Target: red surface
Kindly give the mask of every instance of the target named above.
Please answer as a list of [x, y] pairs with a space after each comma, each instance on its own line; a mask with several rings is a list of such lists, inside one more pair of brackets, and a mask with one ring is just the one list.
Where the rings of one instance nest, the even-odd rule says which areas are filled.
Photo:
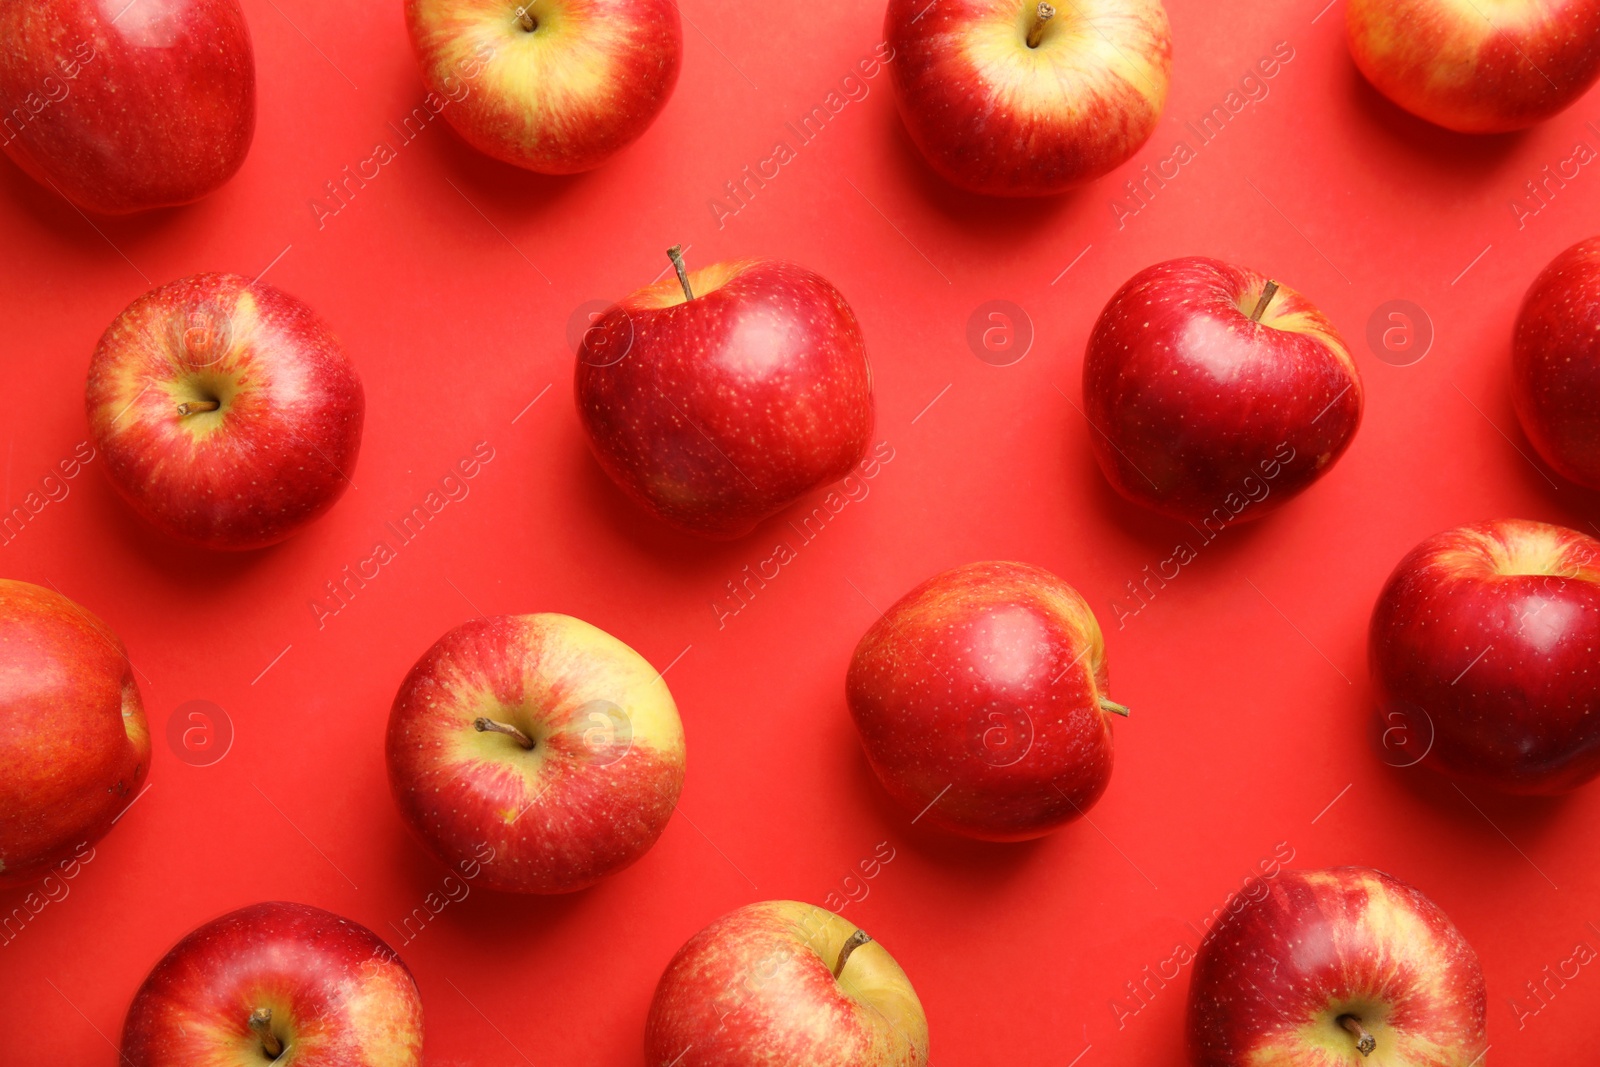
[[[395, 128], [423, 97], [398, 5], [246, 0], [260, 64], [261, 127], [243, 172], [207, 202], [158, 216], [95, 226], [8, 165], [0, 169], [6, 499], [15, 506], [86, 436], [81, 391], [91, 349], [113, 315], [150, 286], [205, 269], [259, 273], [304, 298], [337, 330], [363, 375], [370, 409], [357, 486], [311, 531], [246, 559], [176, 550], [138, 525], [91, 464], [0, 549], [5, 575], [55, 585], [112, 624], [129, 645], [158, 742], [149, 788], [72, 882], [0, 954], [4, 1065], [105, 1064], [138, 981], [180, 935], [226, 910], [268, 897], [299, 900], [349, 915], [387, 936], [417, 973], [427, 1009], [429, 1063], [637, 1064], [653, 982], [679, 944], [716, 916], [755, 899], [869, 892], [844, 912], [883, 941], [917, 983], [938, 1064], [1177, 1062], [1188, 969], [1161, 989], [1153, 974], [1246, 876], [1292, 851], [1294, 865], [1374, 864], [1425, 889], [1480, 951], [1489, 977], [1492, 1063], [1576, 1062], [1593, 1047], [1600, 975], [1569, 962], [1579, 941], [1600, 947], [1600, 786], [1559, 801], [1508, 800], [1383, 766], [1367, 737], [1366, 617], [1389, 568], [1422, 537], [1467, 520], [1514, 514], [1589, 529], [1600, 498], [1548, 477], [1526, 459], [1508, 394], [1511, 326], [1523, 290], [1556, 252], [1600, 228], [1600, 172], [1580, 164], [1600, 142], [1597, 96], [1525, 136], [1472, 140], [1422, 126], [1365, 89], [1345, 52], [1338, 7], [1174, 1], [1175, 87], [1161, 131], [1128, 167], [1081, 193], [1050, 203], [984, 203], [950, 192], [909, 153], [881, 72], [850, 101], [839, 85], [879, 42], [879, 4], [685, 0], [685, 74], [660, 123], [612, 166], [579, 179], [541, 180], [476, 156], [436, 119], [405, 146]], [[405, 671], [441, 633], [477, 612], [568, 611], [613, 632], [664, 668], [686, 723], [690, 770], [679, 814], [644, 861], [588, 894], [524, 901], [473, 891], [405, 942], [394, 929], [447, 875], [407, 838], [383, 780], [384, 717]], [[707, 545], [664, 532], [626, 503], [586, 455], [571, 397], [570, 316], [650, 281], [680, 240], [696, 263], [756, 254], [791, 258], [825, 273], [855, 305], [874, 361], [879, 428], [894, 457], [803, 544], [798, 507], [733, 545]], [[1310, 295], [1344, 331], [1367, 377], [1366, 425], [1332, 474], [1279, 513], [1220, 535], [1134, 615], [1126, 588], [1197, 534], [1119, 502], [1094, 467], [1077, 389], [1086, 335], [1106, 298], [1140, 267], [1180, 254], [1207, 254], [1269, 272]], [[1108, 792], [1086, 821], [1031, 846], [979, 846], [925, 836], [882, 796], [857, 750], [842, 693], [850, 650], [881, 608], [936, 571], [982, 558], [1022, 559], [1051, 568], [1083, 591], [1107, 628], [1112, 698], [1131, 705]], [[335, 614], [325, 584], [360, 561], [482, 441], [495, 458]], [[976, 359], [964, 338], [973, 309], [994, 298], [1022, 304], [1037, 329], [1027, 358], [999, 368]], [[1426, 308], [1438, 333], [1429, 355], [1408, 368], [1379, 361], [1364, 342], [1373, 310], [1399, 298]], [[707, 206], [834, 91], [838, 115], [734, 215]], [[208, 768], [185, 764], [165, 740], [173, 709], [196, 698], [221, 705], [237, 732], [228, 755]], [[1203, 147], [1190, 129], [1282, 42], [1294, 55]], [[1194, 155], [1119, 231], [1112, 203], [1122, 182], [1169, 159], [1183, 137]], [[381, 138], [397, 155], [335, 214], [324, 184], [370, 157]], [[734, 615], [724, 596], [785, 539], [796, 555]], [[1524, 982], [1567, 972], [1538, 1014]]]

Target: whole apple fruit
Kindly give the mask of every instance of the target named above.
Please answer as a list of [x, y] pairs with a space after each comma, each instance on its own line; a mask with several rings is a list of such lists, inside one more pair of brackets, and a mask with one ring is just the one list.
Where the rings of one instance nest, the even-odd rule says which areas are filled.
[[1056, 194], [1109, 172], [1133, 156], [1157, 128], [1167, 95], [1172, 58], [1171, 28], [1160, 0], [1082, 0], [1057, 6], [1032, 0], [964, 0], [931, 4], [926, 0], [889, 0], [884, 33], [895, 58], [890, 67], [900, 113], [910, 137], [932, 168], [951, 183], [968, 191], [991, 196], [1040, 196]]
[[1348, 42], [1356, 65], [1372, 85], [1400, 107], [1432, 123], [1463, 133], [1499, 133], [1534, 125], [1568, 108], [1593, 85], [1600, 71], [1600, 0], [1507, 0], [1486, 6], [1449, 0], [1350, 0], [1346, 10]]
[[1485, 1053], [1486, 984], [1476, 953], [1441, 909], [1418, 890], [1383, 873], [1362, 866], [1313, 871], [1289, 870], [1247, 886], [1248, 900], [1232, 902], [1206, 936], [1196, 956], [1189, 995], [1187, 1025], [1190, 1062], [1196, 1067], [1253, 1067], [1270, 1064], [1286, 1067], [1476, 1067]]
[[787, 900], [749, 905], [718, 919], [687, 942], [671, 960], [657, 987], [649, 1013], [645, 1041], [646, 1063], [653, 1067], [924, 1067], [928, 1062], [928, 1031], [923, 1009], [907, 976], [886, 950], [850, 922], [820, 907]]
[[232, 550], [256, 549], [284, 540], [330, 508], [346, 489], [358, 455], [365, 408], [363, 385], [336, 338], [306, 304], [267, 285], [232, 274], [201, 274], [164, 285], [139, 298], [113, 321], [94, 352], [88, 376], [86, 405], [91, 432], [114, 486], [143, 518], [171, 537], [206, 548]]
[[1534, 448], [1559, 474], [1591, 489], [1600, 489], [1600, 238], [1589, 238], [1564, 251], [1538, 276], [1526, 296], [1516, 323], [1512, 362], [1512, 395], [1519, 419]]
[[855, 650], [847, 675], [847, 700], [869, 762], [886, 789], [906, 809], [932, 825], [981, 840], [1012, 841], [1036, 838], [1078, 817], [1098, 801], [1110, 779], [1113, 755], [1111, 715], [1127, 716], [1128, 709], [1106, 697], [1107, 669], [1103, 637], [1092, 611], [1076, 590], [1048, 571], [1023, 563], [992, 562], [963, 565], [926, 581], [893, 605], [868, 631]]
[[0, 5], [0, 146], [24, 171], [86, 211], [115, 215], [189, 203], [212, 193], [238, 171], [248, 153], [255, 126], [255, 67], [249, 30], [239, 0], [18, 0]]
[[1514, 793], [1547, 794], [1569, 791], [1600, 774], [1600, 672], [1596, 671], [1596, 650], [1600, 648], [1600, 541], [1558, 526], [1524, 520], [1499, 520], [1462, 526], [1425, 540], [1400, 562], [1380, 594], [1369, 628], [1369, 663], [1381, 715], [1433, 738], [1422, 762], [1453, 777]]
[[1361, 421], [1363, 390], [1358, 368], [1335, 328], [1306, 297], [1255, 272], [1197, 256], [1160, 263], [1137, 274], [1118, 291], [1100, 315], [1089, 341], [1083, 374], [1083, 391], [1093, 452], [1108, 481], [1127, 499], [1178, 519], [1203, 523], [1213, 534], [1230, 523], [1263, 517], [1309, 487], [1346, 451]]
[[496, 159], [544, 174], [570, 174], [593, 169], [641, 136], [663, 109], [674, 88], [680, 69], [682, 42], [680, 19], [675, 0], [442, 0], [406, 0], [406, 21], [426, 86], [446, 102], [442, 113], [469, 144]]
[[866, 453], [874, 418], [871, 374], [858, 321], [840, 293], [822, 277], [796, 264], [760, 260], [720, 264], [688, 274], [677, 248], [672, 251], [679, 278], [647, 287], [604, 312], [585, 336], [579, 352], [575, 386], [580, 418], [596, 460], [627, 495], [659, 518], [683, 531], [718, 539], [738, 538], [815, 488], [844, 478]]
[[136, 681], [122, 641], [100, 620], [61, 594], [20, 581], [0, 579], [0, 769], [0, 887], [21, 886], [35, 881], [82, 846], [99, 840], [137, 795], [150, 767], [151, 740]]
[[407, 824], [430, 852], [452, 869], [483, 859], [480, 884], [500, 891], [557, 895], [583, 889], [637, 861], [657, 841], [673, 814], [685, 777], [685, 747], [677, 709], [661, 675], [630, 647], [588, 623], [556, 613], [474, 619], [443, 636], [412, 669], [397, 694], [389, 721], [386, 750], [391, 791]]
[[417, 1067], [422, 1063], [423, 1023], [421, 999], [409, 969], [386, 943], [363, 926], [320, 909], [296, 903], [266, 902], [235, 910], [192, 931], [161, 959], [138, 990], [124, 1023], [120, 1061], [130, 1067], [252, 1067], [274, 1062], [290, 1067]]

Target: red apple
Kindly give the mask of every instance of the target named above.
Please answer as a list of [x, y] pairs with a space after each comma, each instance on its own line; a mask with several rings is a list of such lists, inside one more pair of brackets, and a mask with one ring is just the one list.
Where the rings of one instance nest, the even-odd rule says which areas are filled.
[[138, 990], [125, 1020], [120, 1061], [128, 1067], [261, 1067], [273, 1061], [291, 1067], [417, 1067], [422, 1063], [423, 1023], [421, 999], [409, 970], [391, 948], [365, 927], [320, 909], [296, 903], [266, 902], [239, 909], [195, 929], [162, 958]]
[[750, 905], [727, 915], [702, 930], [678, 951], [660, 980], [650, 1009], [645, 1040], [646, 1062], [652, 1067], [923, 1067], [928, 1062], [928, 1032], [924, 1012], [907, 976], [887, 951], [851, 923], [820, 907], [780, 900]]
[[17, 0], [0, 5], [0, 146], [27, 173], [86, 211], [121, 214], [193, 202], [216, 190], [239, 170], [248, 151], [255, 127], [255, 67], [249, 30], [239, 0]]
[[1189, 997], [1187, 1026], [1191, 1065], [1199, 1067], [1478, 1067], [1485, 1051], [1486, 986], [1476, 953], [1440, 908], [1414, 888], [1368, 867], [1348, 867], [1317, 871], [1286, 871], [1246, 888], [1251, 899], [1231, 905], [1203, 941], [1195, 961]]
[[1600, 639], [1600, 541], [1561, 527], [1519, 519], [1465, 525], [1427, 539], [1400, 562], [1380, 595], [1369, 629], [1369, 663], [1382, 716], [1433, 738], [1424, 762], [1453, 777], [1515, 793], [1556, 793], [1571, 790], [1600, 774], [1600, 672], [1596, 668]]
[[1172, 56], [1170, 24], [1160, 0], [1078, 0], [1057, 6], [1025, 0], [890, 0], [884, 32], [895, 58], [890, 68], [900, 113], [911, 138], [935, 171], [964, 190], [992, 196], [1038, 196], [1056, 194], [1109, 172], [1133, 156], [1156, 129], [1167, 97]]
[[477, 619], [447, 633], [412, 667], [395, 700], [388, 725], [387, 756], [391, 791], [406, 822], [426, 848], [450, 868], [483, 860], [480, 885], [507, 892], [554, 894], [581, 890], [637, 861], [657, 841], [673, 814], [685, 777], [684, 737], [675, 704], [659, 672], [623, 642], [585, 622], [558, 613]]
[[1533, 126], [1569, 107], [1593, 85], [1600, 71], [1600, 0], [1501, 0], [1488, 4], [1457, 0], [1350, 0], [1346, 11], [1349, 48], [1358, 68], [1379, 91], [1403, 108], [1428, 121], [1462, 133], [1493, 133]]
[[1513, 353], [1513, 401], [1524, 431], [1540, 455], [1560, 474], [1588, 488], [1600, 489], [1600, 238], [1589, 238], [1564, 251], [1538, 276], [1525, 297], [1516, 325]]
[[440, 0], [406, 0], [406, 19], [425, 84], [442, 102], [443, 114], [469, 144], [494, 158], [544, 174], [570, 174], [593, 169], [641, 136], [665, 106], [679, 74], [682, 46], [680, 18], [673, 0]]
[[1102, 634], [1090, 607], [1072, 587], [1042, 568], [1020, 563], [972, 563], [927, 580], [892, 606], [858, 643], [847, 674], [847, 699], [869, 762], [889, 793], [919, 820], [966, 836], [1002, 842], [1035, 838], [1073, 820], [1097, 802], [1110, 780], [1113, 752], [1110, 715], [1128, 715], [1128, 709], [1106, 697], [1107, 669]]
[[82, 845], [98, 841], [137, 795], [150, 767], [151, 741], [136, 681], [122, 642], [103, 622], [63, 595], [24, 582], [0, 579], [0, 786], [0, 887], [22, 886], [38, 879]]
[[1125, 498], [1168, 515], [1214, 528], [1265, 516], [1310, 486], [1344, 453], [1359, 426], [1364, 394], [1357, 366], [1335, 328], [1307, 298], [1252, 271], [1204, 258], [1183, 258], [1148, 267], [1125, 284], [1105, 307], [1090, 338], [1083, 373], [1083, 392], [1094, 454], [1108, 480]]
[[815, 488], [843, 479], [865, 454], [873, 425], [872, 380], [859, 323], [841, 294], [825, 279], [803, 267], [771, 260], [723, 263], [688, 274], [673, 248], [680, 275], [639, 291], [602, 314], [585, 336], [577, 361], [576, 394], [580, 418], [598, 462], [627, 494], [653, 514], [679, 529], [712, 538], [737, 538]]
[[230, 274], [202, 274], [167, 284], [138, 299], [112, 323], [98, 345], [89, 369], [86, 404], [91, 432], [115, 487], [140, 515], [169, 536], [209, 549], [255, 549], [284, 540], [330, 508], [344, 491], [358, 455], [365, 405], [361, 382], [334, 335], [305, 304], [269, 286]]

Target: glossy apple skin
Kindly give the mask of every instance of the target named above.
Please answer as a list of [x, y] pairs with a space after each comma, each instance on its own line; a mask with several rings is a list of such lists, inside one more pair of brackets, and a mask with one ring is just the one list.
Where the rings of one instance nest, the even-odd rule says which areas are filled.
[[1563, 476], [1592, 489], [1600, 489], [1600, 238], [1589, 238], [1562, 252], [1537, 278], [1526, 295], [1515, 328], [1512, 362], [1512, 392], [1515, 408], [1527, 436], [1543, 459]]
[[682, 34], [677, 5], [671, 0], [533, 0], [524, 6], [537, 25], [531, 32], [521, 28], [517, 0], [406, 0], [406, 21], [426, 86], [449, 103], [442, 113], [468, 143], [493, 158], [544, 174], [571, 174], [593, 169], [639, 138], [660, 114], [675, 87], [681, 64]]
[[[138, 299], [111, 324], [94, 353], [88, 375], [86, 406], [91, 432], [115, 488], [144, 519], [172, 538], [210, 549], [247, 551], [283, 541], [329, 509], [347, 488], [358, 455], [365, 410], [363, 384], [335, 336], [304, 303], [265, 284], [229, 274], [202, 274], [164, 285]], [[221, 399], [220, 410], [183, 415], [181, 402]]]
[[[654, 845], [672, 816], [686, 775], [684, 738], [676, 707], [659, 673], [627, 645], [590, 624], [559, 614], [538, 614], [473, 620], [443, 636], [410, 671], [394, 701], [388, 728], [387, 755], [391, 791], [406, 822], [427, 849], [453, 870], [484, 858], [479, 885], [507, 892], [553, 894], [579, 891], [633, 864]], [[537, 743], [530, 752], [508, 735], [478, 731], [473, 724], [481, 715], [513, 725]]]
[[94, 844], [110, 830], [113, 821], [137, 795], [150, 769], [151, 739], [133, 671], [122, 642], [103, 622], [61, 594], [20, 581], [0, 579], [0, 768], [0, 887], [23, 886], [38, 879], [84, 844]]
[[1596, 671], [1596, 649], [1600, 649], [1600, 542], [1570, 529], [1524, 520], [1498, 520], [1459, 527], [1426, 540], [1400, 562], [1380, 594], [1369, 630], [1369, 662], [1380, 711], [1433, 736], [1424, 763], [1457, 779], [1513, 793], [1548, 794], [1569, 791], [1600, 774], [1600, 678]]
[[[1205, 938], [1196, 957], [1189, 995], [1187, 1026], [1190, 1063], [1195, 1067], [1357, 1067], [1364, 1064], [1404, 1067], [1474, 1067], [1485, 1052], [1486, 983], [1476, 953], [1441, 909], [1418, 890], [1378, 871], [1358, 866], [1316, 871], [1283, 871], [1275, 879], [1253, 883], [1248, 904], [1230, 906]], [[1343, 1014], [1355, 1015], [1377, 1043], [1370, 1057], [1361, 1056], [1354, 1037], [1337, 1021]]]
[[272, 1061], [247, 1023], [252, 1012], [263, 1007], [272, 1011], [271, 1032], [284, 1047], [281, 1061], [296, 1067], [418, 1067], [422, 1063], [423, 1019], [420, 996], [408, 968], [387, 944], [363, 926], [320, 909], [296, 903], [266, 902], [235, 910], [192, 931], [161, 959], [138, 990], [125, 1020], [121, 1050], [125, 1067], [259, 1067]]
[[255, 127], [255, 68], [250, 34], [239, 0], [56, 0], [15, 0], [0, 6], [0, 116], [0, 145], [24, 171], [86, 211], [115, 215], [189, 203], [214, 192], [240, 169], [249, 150]]
[[719, 919], [694, 936], [676, 954], [659, 981], [649, 1013], [645, 1042], [646, 1064], [680, 1067], [924, 1067], [928, 1062], [928, 1031], [923, 1009], [905, 973], [885, 949], [873, 940], [852, 951], [838, 980], [832, 974], [843, 948], [858, 927], [825, 909], [789, 900], [751, 904]]
[[1350, 0], [1346, 10], [1348, 43], [1356, 65], [1378, 90], [1405, 110], [1436, 124], [1463, 133], [1497, 133], [1525, 128], [1548, 119], [1573, 104], [1600, 78], [1600, 0], [1528, 0], [1484, 6], [1452, 0]]
[[844, 478], [866, 454], [874, 419], [871, 375], [859, 323], [841, 294], [824, 278], [805, 268], [774, 260], [719, 264], [690, 274], [695, 300], [686, 301], [675, 277], [648, 287], [605, 312], [586, 335], [578, 357], [575, 386], [579, 416], [595, 458], [627, 495], [666, 523], [696, 535], [718, 539], [738, 538], [814, 489]]
[[1178, 519], [1215, 525], [1261, 518], [1299, 494], [1328, 471], [1350, 445], [1361, 420], [1364, 393], [1356, 364], [1334, 326], [1300, 293], [1281, 286], [1259, 323], [1250, 318], [1268, 280], [1257, 273], [1207, 258], [1184, 258], [1157, 264], [1132, 277], [1106, 305], [1090, 337], [1083, 373], [1083, 395], [1094, 455], [1109, 482], [1127, 499]]
[[1090, 607], [1072, 587], [1044, 569], [1018, 562], [966, 564], [927, 580], [893, 605], [860, 641], [851, 660], [846, 683], [847, 700], [870, 765], [889, 793], [922, 823], [992, 842], [1037, 838], [1077, 818], [1096, 803], [1108, 785], [1114, 759], [1110, 716], [1127, 711], [1106, 698], [1107, 670], [1103, 637]]
[[884, 33], [895, 58], [889, 65], [902, 119], [911, 138], [933, 169], [956, 187], [989, 196], [1055, 195], [1109, 172], [1133, 156], [1157, 128], [1168, 91], [1172, 54], [1170, 24], [1160, 0], [1085, 0], [1059, 5], [1035, 49], [1026, 45], [1038, 4], [1029, 0], [889, 0]]

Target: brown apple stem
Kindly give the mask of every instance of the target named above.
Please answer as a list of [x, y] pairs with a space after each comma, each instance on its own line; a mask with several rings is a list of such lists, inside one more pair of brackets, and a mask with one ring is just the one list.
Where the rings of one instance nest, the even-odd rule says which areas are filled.
[[1099, 701], [1099, 706], [1102, 711], [1118, 715], [1126, 718], [1131, 716], [1131, 708], [1106, 698], [1102, 697]]
[[526, 32], [532, 32], [537, 29], [538, 25], [537, 21], [529, 11], [527, 5], [519, 8], [517, 13], [519, 26]]
[[283, 1044], [271, 1030], [272, 1010], [268, 1008], [257, 1008], [249, 1017], [248, 1024], [250, 1029], [258, 1037], [267, 1056], [276, 1060], [284, 1050]]
[[521, 747], [527, 750], [533, 749], [536, 743], [522, 731], [513, 725], [503, 723], [484, 717], [478, 717], [474, 723], [475, 729], [480, 732], [494, 732], [503, 734], [513, 737]]
[[1278, 283], [1270, 280], [1266, 283], [1259, 300], [1251, 316], [1251, 320], [1258, 323], [1269, 307], [1279, 288]]
[[176, 407], [181, 417], [193, 414], [218, 410], [222, 406], [218, 400], [201, 400], [181, 403]]
[[682, 254], [682, 245], [676, 245], [669, 249], [667, 253], [672, 262], [687, 300], [692, 301], [694, 296], [690, 283], [686, 266]]
[[1037, 7], [1035, 20], [1025, 40], [1029, 48], [1037, 48], [1041, 40], [1046, 27], [1049, 22], [1056, 14], [1056, 10], [1049, 2], [1040, 2]]
[[1376, 1047], [1376, 1038], [1364, 1028], [1362, 1021], [1359, 1017], [1350, 1014], [1340, 1015], [1337, 1021], [1348, 1032], [1357, 1039], [1357, 1048], [1363, 1057], [1370, 1056]]
[[863, 945], [873, 940], [864, 930], [857, 929], [845, 943], [841, 950], [837, 961], [833, 969], [833, 977], [837, 980], [841, 976], [848, 960], [853, 953]]

